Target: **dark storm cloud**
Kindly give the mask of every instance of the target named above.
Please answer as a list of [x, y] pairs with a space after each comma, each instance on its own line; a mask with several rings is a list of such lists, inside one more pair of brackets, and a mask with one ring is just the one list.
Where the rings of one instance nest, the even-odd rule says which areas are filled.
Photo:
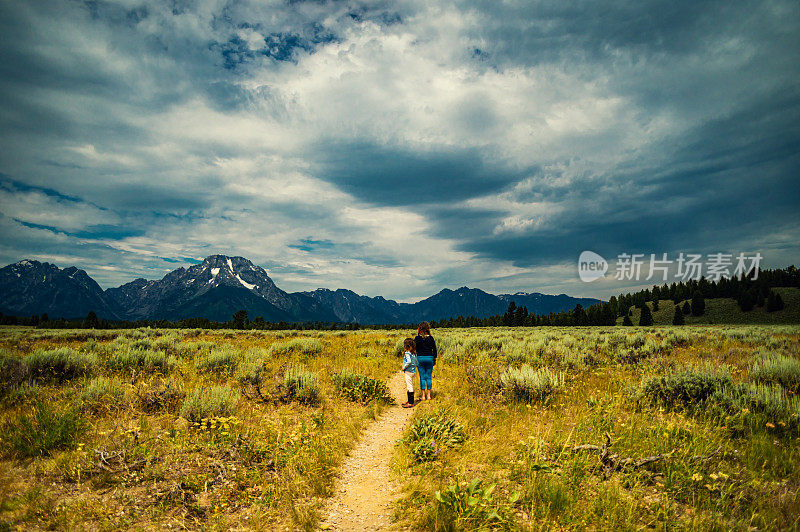
[[[662, 253], [690, 250], [721, 251], [753, 251], [770, 244], [762, 239], [768, 231], [800, 226], [800, 124], [800, 99], [785, 96], [724, 118], [709, 121], [684, 138], [658, 147], [670, 153], [665, 165], [630, 168], [574, 184], [568, 188], [541, 186], [526, 193], [524, 199], [553, 201], [566, 207], [546, 228], [521, 234], [490, 235], [485, 222], [488, 213], [473, 214], [468, 209], [440, 218], [444, 234], [462, 234], [477, 221], [479, 229], [472, 235], [464, 238], [461, 249], [476, 252], [488, 257], [512, 261], [519, 266], [535, 266], [573, 259], [582, 250], [591, 249], [611, 257], [624, 252]], [[616, 191], [608, 185], [614, 182], [622, 184]]]
[[473, 149], [428, 146], [421, 148], [382, 145], [369, 142], [353, 142], [345, 143], [329, 140], [312, 148], [318, 166], [315, 175], [336, 185], [344, 191], [364, 201], [378, 205], [409, 206], [441, 203], [466, 199], [497, 191], [524, 178], [534, 170], [514, 168], [502, 163], [497, 163]]

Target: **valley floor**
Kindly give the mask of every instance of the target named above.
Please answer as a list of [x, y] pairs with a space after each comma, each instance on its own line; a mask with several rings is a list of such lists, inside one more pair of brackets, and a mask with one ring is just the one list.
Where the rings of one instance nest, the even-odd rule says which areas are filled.
[[0, 529], [148, 529], [359, 530], [370, 529], [443, 530], [620, 530], [650, 528], [665, 530], [793, 530], [800, 524], [800, 326], [684, 326], [643, 327], [497, 328], [433, 330], [440, 351], [433, 382], [437, 397], [412, 409], [399, 408], [405, 390], [399, 370], [402, 340], [413, 331], [223, 331], [142, 329], [123, 331], [0, 329]]

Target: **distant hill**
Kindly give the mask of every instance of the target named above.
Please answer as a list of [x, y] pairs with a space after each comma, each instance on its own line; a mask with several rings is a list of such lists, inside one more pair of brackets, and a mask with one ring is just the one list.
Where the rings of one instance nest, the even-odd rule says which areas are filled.
[[[800, 324], [800, 289], [792, 287], [776, 287], [771, 289], [781, 294], [785, 305], [784, 310], [769, 312], [763, 307], [757, 307], [750, 311], [744, 312], [740, 309], [735, 300], [730, 298], [705, 299], [705, 311], [703, 315], [695, 317], [690, 314], [684, 317], [687, 325], [703, 324]], [[659, 300], [659, 310], [653, 312], [654, 325], [671, 325], [674, 312], [674, 303], [670, 300]], [[634, 324], [638, 323], [641, 310], [634, 307], [631, 319]], [[618, 323], [622, 323], [623, 318], [619, 318]], [[648, 303], [652, 310], [652, 302]], [[681, 307], [685, 302], [680, 302]]]
[[445, 289], [414, 304], [402, 303], [380, 297], [367, 297], [345, 289], [287, 293], [280, 289], [263, 269], [245, 258], [211, 254], [202, 263], [172, 271], [159, 280], [137, 279], [121, 286], [104, 290], [84, 271], [74, 267], [61, 269], [51, 264], [27, 259], [0, 269], [0, 312], [10, 315], [31, 316], [46, 313], [52, 318], [80, 318], [93, 309], [99, 317], [114, 320], [206, 318], [217, 321], [227, 321], [236, 310], [245, 309], [252, 319], [260, 315], [267, 321], [308, 322], [312, 321], [375, 324], [400, 324], [465, 316], [486, 317], [504, 313], [512, 300], [518, 306], [526, 306], [531, 313], [542, 314], [572, 310], [578, 303], [586, 307], [601, 301], [596, 299], [522, 292], [496, 295], [473, 288]]

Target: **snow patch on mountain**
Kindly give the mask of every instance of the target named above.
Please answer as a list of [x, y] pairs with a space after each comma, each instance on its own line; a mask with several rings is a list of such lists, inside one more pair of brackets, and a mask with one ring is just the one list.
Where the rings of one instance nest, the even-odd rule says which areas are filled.
[[236, 273], [236, 277], [241, 284], [248, 289], [252, 290], [257, 286], [253, 284], [250, 284], [241, 279], [240, 275]]
[[227, 257], [227, 263], [231, 273], [234, 273], [234, 269], [232, 263], [232, 261], [230, 257]]

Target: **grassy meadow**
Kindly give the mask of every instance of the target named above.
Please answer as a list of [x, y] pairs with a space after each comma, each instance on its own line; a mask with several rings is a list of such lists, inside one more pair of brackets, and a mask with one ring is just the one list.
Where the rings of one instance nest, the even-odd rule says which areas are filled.
[[[667, 529], [798, 529], [800, 519], [800, 325], [726, 326], [689, 325], [681, 327], [498, 328], [433, 330], [440, 352], [434, 375], [435, 400], [418, 405], [404, 437], [395, 447], [393, 468], [403, 487], [396, 511], [397, 526], [414, 530]], [[312, 530], [318, 525], [324, 498], [331, 495], [337, 468], [364, 428], [386, 408], [386, 380], [399, 366], [401, 340], [412, 331], [291, 332], [169, 330], [63, 331], [7, 328], [0, 332], [0, 529], [85, 529], [152, 528]]]

